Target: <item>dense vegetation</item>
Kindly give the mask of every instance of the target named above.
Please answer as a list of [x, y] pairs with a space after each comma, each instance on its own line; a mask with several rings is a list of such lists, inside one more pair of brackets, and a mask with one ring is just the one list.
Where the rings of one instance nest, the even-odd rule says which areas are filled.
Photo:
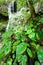
[[[42, 10], [39, 14], [39, 10], [36, 14], [34, 7], [34, 3], [35, 4], [38, 2], [42, 2], [42, 0], [27, 0], [29, 1], [25, 0], [24, 1], [23, 3], [23, 0], [18, 0], [18, 9], [21, 9], [22, 7], [26, 7], [26, 13], [25, 11], [21, 12], [24, 14], [21, 14], [25, 16], [22, 16], [22, 20], [20, 20], [21, 24], [18, 25], [13, 28], [11, 27], [7, 30], [9, 31], [5, 31], [5, 32], [2, 36], [2, 45], [3, 45], [1, 49], [0, 50], [0, 63], [3, 65], [41, 65], [42, 62], [43, 64], [43, 46], [42, 48], [43, 44], [43, 17], [42, 12], [43, 14]], [[21, 18], [20, 16], [19, 19]], [[27, 1], [27, 5], [26, 3]], [[3, 64], [2, 62], [3, 60]], [[28, 9], [30, 10], [27, 10]], [[29, 12], [31, 13], [28, 13]]]

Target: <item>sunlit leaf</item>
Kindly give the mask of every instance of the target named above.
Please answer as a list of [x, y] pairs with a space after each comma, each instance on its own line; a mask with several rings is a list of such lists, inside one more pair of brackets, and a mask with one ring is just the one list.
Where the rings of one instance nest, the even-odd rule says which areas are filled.
[[28, 35], [28, 36], [31, 40], [35, 41], [35, 33], [33, 32]]
[[10, 57], [5, 64], [4, 62], [4, 65], [11, 65], [12, 63], [12, 59]]
[[20, 54], [24, 53], [25, 50], [26, 52], [27, 45], [24, 43], [22, 43], [18, 45], [16, 50], [16, 54]]
[[11, 46], [11, 40], [10, 42], [5, 44], [0, 50], [0, 59], [4, 57], [10, 52]]
[[39, 49], [37, 53], [38, 54], [38, 58], [40, 62], [43, 62], [43, 49], [41, 50]]
[[35, 65], [39, 65], [41, 64], [37, 61], [36, 60]]
[[22, 65], [26, 65], [27, 60], [27, 56], [25, 55], [23, 55], [21, 59], [22, 59], [21, 62]]
[[32, 59], [33, 56], [32, 51], [28, 48], [27, 47], [27, 52], [30, 58], [31, 57]]

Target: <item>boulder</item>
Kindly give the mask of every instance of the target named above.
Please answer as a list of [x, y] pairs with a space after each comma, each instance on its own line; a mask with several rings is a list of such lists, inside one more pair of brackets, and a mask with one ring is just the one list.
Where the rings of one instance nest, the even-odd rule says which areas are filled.
[[10, 2], [15, 1], [13, 0], [0, 0], [0, 14], [5, 15], [3, 16], [8, 16], [8, 6]]

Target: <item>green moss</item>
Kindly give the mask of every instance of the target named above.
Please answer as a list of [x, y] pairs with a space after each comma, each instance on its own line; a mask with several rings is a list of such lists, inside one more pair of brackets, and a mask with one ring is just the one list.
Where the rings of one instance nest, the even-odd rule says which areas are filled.
[[0, 0], [0, 5], [4, 3], [5, 4], [10, 3], [8, 2], [16, 1], [14, 0]]
[[4, 11], [6, 12], [3, 11], [0, 11], [0, 15], [1, 14], [5, 16], [8, 16], [8, 12]]
[[7, 20], [5, 20], [1, 19], [0, 22], [0, 31], [7, 26]]
[[8, 16], [8, 4], [13, 1], [16, 1], [14, 0], [0, 0], [0, 13], [5, 16]]

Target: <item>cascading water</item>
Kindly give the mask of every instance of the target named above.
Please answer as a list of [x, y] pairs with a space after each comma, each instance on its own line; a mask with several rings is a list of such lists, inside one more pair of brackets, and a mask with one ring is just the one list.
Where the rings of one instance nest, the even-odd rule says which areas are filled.
[[7, 28], [6, 26], [6, 31], [7, 31], [9, 27], [9, 23], [11, 22], [9, 22], [12, 16], [13, 15], [14, 17], [13, 13], [11, 12], [14, 12], [14, 2], [13, 2], [9, 4], [8, 7], [8, 19], [9, 17]]

